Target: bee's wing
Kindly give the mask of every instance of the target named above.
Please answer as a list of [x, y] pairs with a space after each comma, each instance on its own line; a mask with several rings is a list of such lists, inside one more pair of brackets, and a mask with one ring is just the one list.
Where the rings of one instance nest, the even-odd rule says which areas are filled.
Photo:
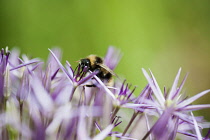
[[112, 74], [112, 75], [117, 76], [110, 68], [103, 64], [98, 64], [98, 65], [106, 70]]

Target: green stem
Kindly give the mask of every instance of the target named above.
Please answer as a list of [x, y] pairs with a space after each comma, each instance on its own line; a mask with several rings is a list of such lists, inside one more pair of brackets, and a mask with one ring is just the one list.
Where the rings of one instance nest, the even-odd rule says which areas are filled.
[[5, 97], [3, 101], [4, 103], [3, 102], [4, 106], [3, 105], [4, 112], [6, 112], [7, 106], [6, 107], [8, 97]]
[[124, 136], [130, 127], [134, 120], [138, 114], [138, 112], [134, 112], [133, 115], [125, 129], [122, 135], [123, 136]]
[[[8, 139], [9, 138], [8, 133], [7, 125], [6, 127], [5, 125], [2, 131], [2, 138], [4, 139]], [[4, 112], [6, 112], [7, 106], [6, 107], [8, 97], [4, 97], [3, 102], [3, 106]], [[5, 117], [4, 119], [6, 119]]]
[[85, 97], [86, 99], [85, 94], [84, 90], [85, 90], [83, 87], [81, 94], [80, 95], [78, 106], [85, 105], [86, 100]]
[[114, 110], [113, 114], [112, 114], [110, 122], [114, 121], [113, 120], [120, 108], [118, 105]]
[[96, 92], [94, 92], [91, 96], [87, 104], [89, 106], [90, 106], [92, 101], [96, 95]]
[[70, 103], [73, 97], [73, 95], [77, 87], [78, 86], [74, 86], [72, 89], [70, 99], [70, 101], [69, 99]]
[[[19, 107], [20, 111], [19, 114], [20, 112], [20, 117], [21, 125], [22, 127], [23, 114], [23, 102], [19, 102]], [[22, 140], [22, 132], [20, 132], [19, 135], [19, 140]]]
[[151, 128], [142, 139], [142, 140], [146, 140], [146, 138], [150, 135], [151, 131], [150, 132]]
[[60, 135], [62, 126], [62, 122], [58, 129], [57, 135], [56, 136], [56, 140], [59, 140]]
[[95, 124], [96, 118], [93, 118], [92, 124], [90, 130], [90, 137], [93, 137], [94, 136], [96, 131], [95, 132], [96, 129]]

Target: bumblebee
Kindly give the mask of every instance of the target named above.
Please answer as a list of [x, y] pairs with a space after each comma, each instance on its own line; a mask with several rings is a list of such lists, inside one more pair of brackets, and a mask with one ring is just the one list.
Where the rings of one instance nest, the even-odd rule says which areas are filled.
[[116, 75], [109, 67], [105, 65], [103, 59], [100, 57], [96, 55], [90, 55], [85, 58], [80, 60], [79, 62], [81, 66], [82, 69], [86, 68], [85, 67], [92, 72], [97, 70], [100, 72], [97, 74], [98, 78], [100, 78], [105, 84], [105, 85], [109, 86], [113, 86], [113, 77], [112, 75], [116, 76]]

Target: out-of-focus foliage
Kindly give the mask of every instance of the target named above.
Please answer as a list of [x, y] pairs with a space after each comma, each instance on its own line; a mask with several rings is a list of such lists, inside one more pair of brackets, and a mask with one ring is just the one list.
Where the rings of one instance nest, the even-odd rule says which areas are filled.
[[[59, 0], [13, 1], [2, 0], [0, 3], [0, 43], [1, 47], [9, 46], [11, 48], [15, 46], [19, 47], [23, 53], [37, 57], [46, 58], [48, 53], [48, 48], [55, 46], [61, 47], [64, 52], [63, 60], [68, 59], [74, 67], [77, 63], [73, 62], [83, 57], [93, 53], [101, 56], [105, 55], [108, 46], [113, 45], [121, 49], [124, 54], [123, 58], [118, 67], [116, 73], [126, 78], [130, 82], [142, 88], [146, 85], [146, 81], [141, 72], [141, 67], [150, 68], [154, 71], [158, 81], [162, 85], [171, 86], [172, 82], [170, 79], [174, 79], [175, 74], [180, 66], [184, 72], [189, 72], [189, 77], [187, 81], [186, 92], [192, 95], [209, 88], [210, 82], [210, 67], [209, 63], [210, 59], [209, 55], [210, 51], [210, 7], [209, 9], [210, 1], [205, 0], [201, 1], [194, 0], [188, 1], [141, 1], [137, 0], [129, 1], [125, 0], [91, 1]], [[209, 103], [210, 96], [206, 97], [201, 103]], [[209, 115], [206, 109], [202, 114]]]

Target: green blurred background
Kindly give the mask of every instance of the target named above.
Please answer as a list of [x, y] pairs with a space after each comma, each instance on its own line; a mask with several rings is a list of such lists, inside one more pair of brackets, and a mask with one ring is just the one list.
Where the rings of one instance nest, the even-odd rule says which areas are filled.
[[[185, 86], [186, 93], [192, 95], [210, 88], [210, 55], [210, 1], [206, 0], [198, 1], [199, 0], [181, 1], [164, 1], [118, 0], [108, 0], [104, 1], [94, 0], [91, 1], [83, 0], [78, 1], [74, 0], [21, 0], [17, 1], [13, 0], [0, 0], [0, 43], [1, 47], [9, 46], [10, 48], [17, 47], [24, 53], [34, 57], [39, 57], [45, 60], [49, 53], [48, 49], [57, 46], [63, 50], [63, 60], [69, 60], [74, 67], [76, 61], [90, 54], [97, 54], [100, 56], [104, 56], [107, 50], [108, 46], [113, 45], [120, 49], [124, 55], [115, 72], [119, 75], [126, 78], [130, 83], [139, 87], [136, 93], [140, 92], [142, 88], [147, 84], [140, 68], [151, 69], [156, 77], [161, 87], [165, 86], [170, 87], [179, 68], [182, 67], [182, 79], [187, 72], [189, 72], [189, 76]], [[210, 103], [210, 94], [200, 99], [195, 103]], [[210, 120], [209, 108], [199, 112], [207, 119]]]

